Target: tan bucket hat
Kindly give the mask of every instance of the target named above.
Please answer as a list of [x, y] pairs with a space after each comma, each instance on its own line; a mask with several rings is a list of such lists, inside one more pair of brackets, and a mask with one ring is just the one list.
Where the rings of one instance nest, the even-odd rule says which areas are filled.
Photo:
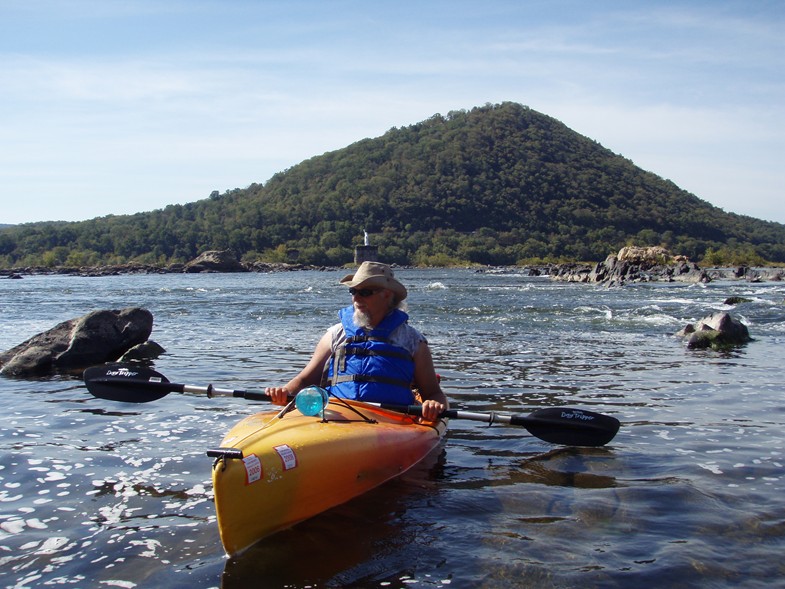
[[369, 288], [376, 287], [385, 288], [394, 292], [398, 301], [404, 300], [407, 296], [407, 291], [403, 284], [394, 278], [394, 274], [390, 266], [377, 262], [363, 262], [359, 267], [356, 273], [348, 275], [341, 279], [340, 283], [349, 287], [365, 287]]

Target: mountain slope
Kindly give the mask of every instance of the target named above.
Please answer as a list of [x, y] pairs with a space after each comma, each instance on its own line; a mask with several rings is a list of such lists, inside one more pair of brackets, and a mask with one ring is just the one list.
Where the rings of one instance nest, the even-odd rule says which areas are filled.
[[[295, 248], [301, 262], [339, 264], [351, 261], [352, 249], [367, 229], [385, 260], [402, 263], [428, 263], [457, 260], [503, 265], [531, 258], [599, 260], [626, 244], [662, 245], [696, 260], [712, 249], [744, 254], [785, 263], [785, 225], [726, 213], [575, 132], [553, 118], [511, 102], [442, 115], [310, 159], [272, 177], [264, 186], [256, 185], [186, 205], [131, 216], [97, 219], [80, 223], [24, 226], [0, 232], [0, 261], [8, 263], [61, 248], [102, 260], [110, 256], [161, 263], [187, 259], [206, 249], [231, 247], [238, 255], [278, 261]], [[30, 239], [33, 229], [47, 234], [47, 240]]]

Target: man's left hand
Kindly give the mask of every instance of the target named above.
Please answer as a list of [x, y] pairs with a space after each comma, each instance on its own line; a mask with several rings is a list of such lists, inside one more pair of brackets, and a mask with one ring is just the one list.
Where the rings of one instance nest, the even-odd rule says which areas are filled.
[[433, 400], [425, 400], [422, 404], [422, 418], [427, 421], [436, 421], [445, 410], [445, 406], [437, 401]]

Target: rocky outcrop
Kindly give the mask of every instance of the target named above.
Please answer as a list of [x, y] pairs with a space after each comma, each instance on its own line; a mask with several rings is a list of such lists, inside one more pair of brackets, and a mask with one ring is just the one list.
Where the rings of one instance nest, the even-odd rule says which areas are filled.
[[40, 376], [59, 372], [72, 373], [80, 371], [88, 366], [116, 360], [134, 346], [147, 341], [152, 329], [153, 317], [149, 310], [136, 307], [119, 310], [100, 310], [59, 324], [47, 331], [37, 335], [17, 346], [0, 354], [0, 374], [17, 377]]
[[554, 266], [551, 270], [549, 275], [552, 280], [566, 282], [593, 282], [597, 281], [594, 274], [597, 268], [591, 265], [576, 263], [566, 263]]
[[746, 326], [726, 312], [719, 312], [701, 319], [695, 325], [689, 324], [675, 335], [685, 338], [687, 347], [691, 349], [711, 348], [718, 349], [742, 345], [752, 340]]
[[621, 249], [616, 256], [619, 262], [627, 262], [636, 264], [666, 265], [676, 261], [686, 261], [686, 259], [675, 260], [673, 255], [665, 248], [658, 246], [645, 247], [633, 246], [626, 246]]
[[551, 273], [552, 279], [561, 281], [574, 282], [601, 283], [610, 286], [619, 286], [629, 282], [668, 281], [695, 282], [710, 282], [712, 276], [682, 256], [674, 256], [662, 247], [630, 247], [623, 248], [616, 254], [609, 255], [605, 260], [593, 266], [585, 264], [562, 264]]
[[214, 272], [219, 273], [246, 272], [247, 268], [237, 260], [236, 256], [229, 250], [215, 250], [204, 252], [195, 259], [187, 263], [183, 268], [183, 272], [190, 273], [195, 273]]
[[746, 280], [746, 281], [756, 283], [771, 281], [779, 282], [785, 280], [785, 269], [781, 268], [752, 268], [745, 266], [739, 266], [734, 273], [734, 278]]

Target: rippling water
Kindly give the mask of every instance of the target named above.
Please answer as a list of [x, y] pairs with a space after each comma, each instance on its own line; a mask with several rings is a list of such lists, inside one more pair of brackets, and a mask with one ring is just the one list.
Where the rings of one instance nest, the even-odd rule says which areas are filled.
[[[527, 587], [736, 587], [771, 587], [785, 579], [784, 425], [785, 285], [778, 283], [646, 284], [617, 289], [550, 282], [546, 279], [458, 270], [402, 270], [399, 275], [410, 288], [411, 321], [429, 337], [443, 385], [455, 407], [523, 414], [543, 406], [575, 405], [614, 415], [623, 422], [621, 432], [608, 447], [588, 449], [555, 447], [530, 436], [524, 429], [452, 420], [443, 451], [399, 480], [264, 541], [237, 559], [225, 559], [215, 523], [207, 448], [216, 446], [232, 424], [265, 404], [173, 394], [143, 406], [94, 399], [77, 379], [14, 380], [0, 377], [0, 580], [3, 587]], [[0, 349], [7, 349], [57, 323], [97, 309], [145, 306], [155, 315], [153, 338], [168, 350], [154, 366], [175, 382], [252, 389], [284, 382], [307, 361], [318, 338], [349, 298], [336, 283], [342, 271], [276, 274], [127, 276], [98, 278], [40, 277], [0, 281]], [[686, 324], [717, 310], [727, 310], [747, 324], [755, 341], [731, 352], [689, 351], [672, 334]], [[722, 303], [731, 294], [752, 299], [731, 309]]]

